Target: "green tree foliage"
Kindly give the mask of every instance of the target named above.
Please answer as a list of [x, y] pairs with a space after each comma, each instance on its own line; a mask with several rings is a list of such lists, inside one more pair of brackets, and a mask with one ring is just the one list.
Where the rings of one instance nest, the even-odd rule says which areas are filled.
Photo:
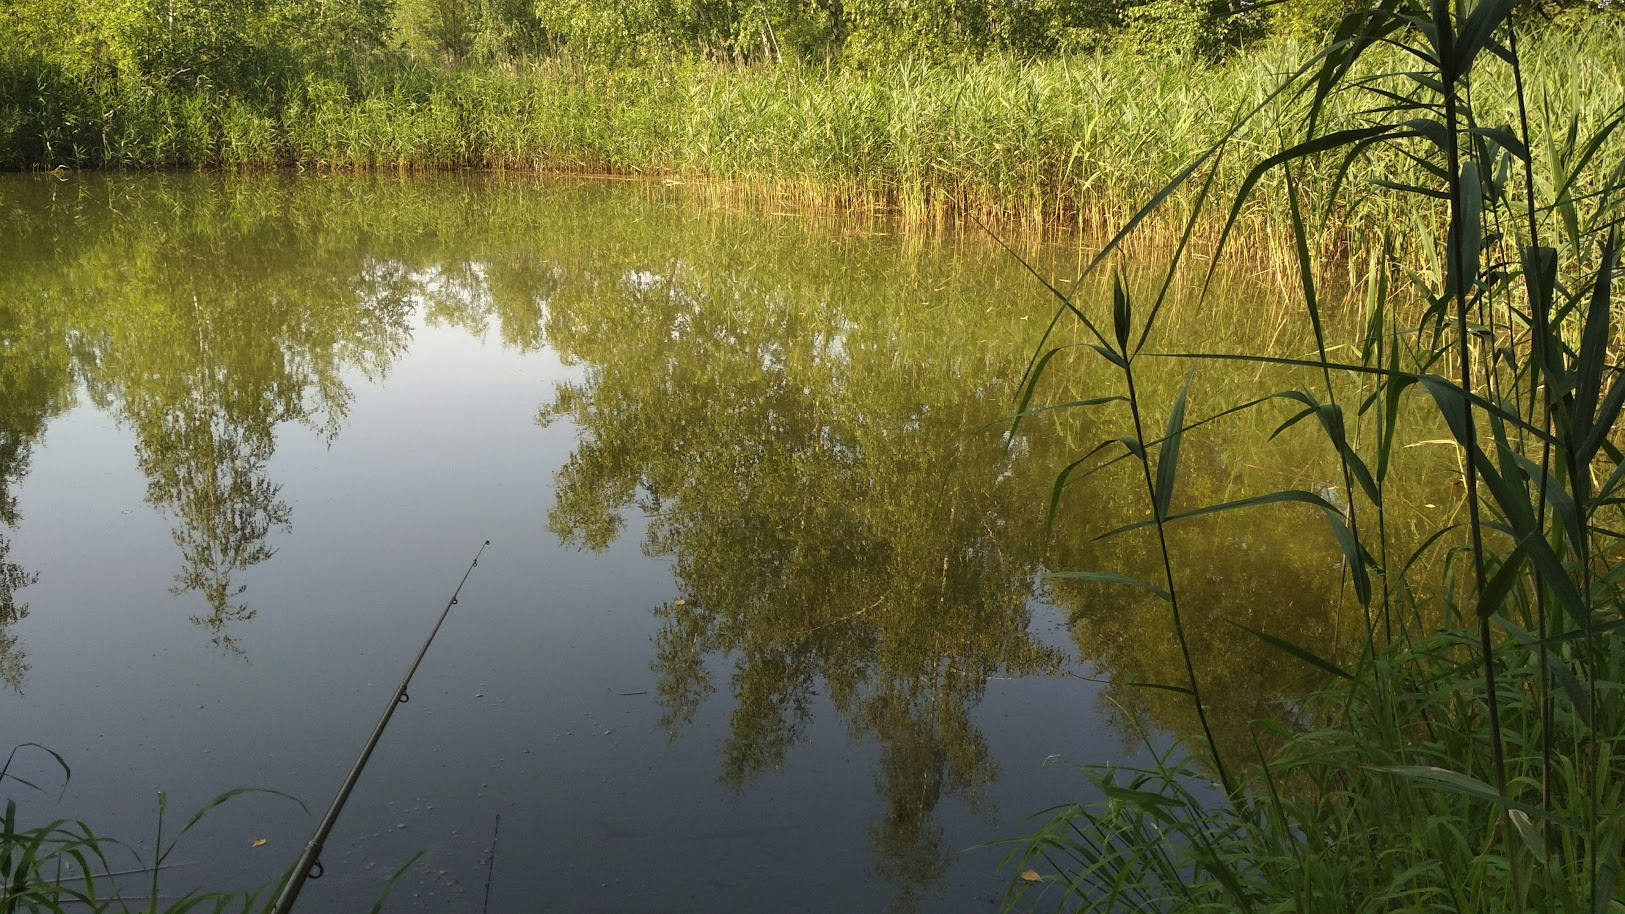
[[548, 48], [548, 33], [532, 0], [395, 0], [392, 20], [395, 37], [408, 52], [421, 59], [453, 66], [469, 61], [488, 63], [511, 60], [545, 52]]
[[1347, 15], [1373, 5], [1367, 0], [1295, 0], [1269, 9], [1272, 31], [1314, 42], [1322, 39]]
[[635, 63], [657, 58], [694, 55], [731, 61], [779, 61], [787, 58], [818, 63], [835, 61], [864, 68], [920, 60], [936, 61], [999, 54], [1027, 57], [1086, 51], [1120, 39], [1162, 53], [1216, 57], [1258, 33], [1256, 15], [1235, 15], [1228, 6], [1182, 0], [1153, 0], [1147, 5], [1116, 0], [792, 0], [756, 0], [746, 3], [717, 0], [642, 0], [614, 5], [597, 0], [545, 0], [536, 7], [549, 34], [562, 49], [588, 59]]
[[389, 0], [68, 0], [0, 0], [0, 35], [8, 39], [2, 58], [11, 64], [51, 65], [69, 79], [104, 78], [151, 86], [189, 86], [251, 96], [298, 75], [330, 72], [381, 46], [388, 21]]
[[137, 125], [149, 144], [203, 131], [201, 113], [218, 99], [272, 114], [307, 81], [338, 79], [348, 84], [383, 49], [388, 33], [389, 0], [0, 0], [0, 140], [16, 164], [84, 160], [121, 125]]
[[992, 53], [1029, 57], [1090, 50], [1108, 43], [1123, 21], [1123, 0], [1034, 0], [1028, 3], [1005, 0], [847, 0], [848, 37], [843, 50], [846, 61], [864, 65], [881, 65], [901, 60], [935, 60], [983, 56]]
[[543, 24], [562, 50], [589, 60], [634, 64], [662, 58], [693, 56], [722, 61], [781, 61], [785, 59], [823, 60], [839, 51], [849, 24], [842, 0], [753, 0], [741, 3], [734, 0], [640, 0], [611, 4], [595, 0], [542, 0], [536, 8]]
[[[934, 185], [964, 163], [1011, 153], [1005, 125], [1055, 147], [1021, 150], [1013, 158], [1101, 200], [1094, 177], [1116, 169], [1088, 159], [1093, 137], [1138, 131], [1139, 111], [1153, 109], [1158, 130], [1176, 135], [1188, 123], [1221, 130], [1234, 109], [1211, 121], [1208, 104], [1248, 68], [1273, 84], [1275, 48], [1253, 61], [1193, 80], [1186, 66], [1211, 64], [1273, 30], [1313, 37], [1355, 0], [1294, 0], [1276, 5], [1246, 0], [346, 0], [0, 0], [0, 167], [187, 165], [444, 168], [472, 165], [776, 176], [734, 164], [739, 149], [665, 145], [750, 100], [743, 115], [793, 109], [791, 130], [777, 132], [769, 159], [794, 162], [798, 136], [815, 144], [832, 130], [837, 151], [790, 170], [791, 181], [818, 183], [876, 144], [897, 144], [903, 153], [858, 161], [857, 185], [910, 207], [915, 187], [928, 186], [972, 209], [983, 191]], [[925, 125], [934, 138], [950, 137], [991, 110], [974, 103], [1016, 88], [996, 109], [996, 132], [977, 135], [975, 147], [913, 162], [909, 129], [940, 112], [908, 107], [920, 93], [951, 122]], [[1049, 92], [1105, 72], [1113, 85], [1130, 85], [1165, 73], [1150, 106], [1105, 93], [1065, 99], [1066, 110], [1032, 117]], [[995, 206], [1023, 209], [1050, 190], [990, 175]], [[1181, 151], [1177, 162], [1134, 162], [1134, 175], [1179, 168], [1188, 157]], [[1043, 207], [1063, 219], [1080, 197], [1068, 191]], [[890, 122], [860, 116], [895, 103], [904, 107]], [[1550, 11], [1559, 19], [1594, 6], [1583, 2]], [[1137, 57], [1169, 58], [1143, 67]], [[615, 140], [628, 125], [630, 144]]]
[[31, 97], [25, 87], [72, 104], [83, 93], [105, 96], [114, 87], [217, 92], [252, 99], [276, 96], [312, 77], [335, 78], [395, 47], [412, 59], [444, 66], [486, 65], [557, 53], [596, 63], [633, 64], [692, 57], [731, 62], [839, 62], [867, 66], [913, 59], [937, 60], [999, 53], [1027, 57], [1088, 49], [1127, 33], [1149, 42], [1180, 42], [1206, 53], [1234, 44], [1240, 32], [1227, 25], [1229, 9], [1181, 0], [1154, 0], [1145, 7], [1121, 0], [628, 0], [93, 0], [0, 0], [0, 77], [9, 81], [12, 104]]
[[1128, 6], [1120, 10], [1124, 41], [1146, 53], [1179, 57], [1215, 60], [1261, 35], [1264, 19], [1261, 13], [1236, 6], [1225, 0], [1150, 0]]

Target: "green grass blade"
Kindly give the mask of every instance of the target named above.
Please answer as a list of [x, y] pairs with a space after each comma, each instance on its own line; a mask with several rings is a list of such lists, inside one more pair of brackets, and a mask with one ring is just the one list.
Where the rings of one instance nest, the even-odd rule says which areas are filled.
[[1581, 345], [1574, 368], [1577, 382], [1571, 420], [1574, 451], [1583, 458], [1583, 442], [1589, 438], [1597, 416], [1598, 399], [1605, 374], [1611, 323], [1610, 300], [1610, 278], [1614, 240], [1611, 234], [1602, 247], [1602, 261], [1584, 319]]
[[1571, 703], [1582, 722], [1590, 726], [1592, 719], [1592, 706], [1587, 691], [1568, 664], [1557, 654], [1544, 645], [1539, 644], [1531, 634], [1502, 616], [1496, 616], [1491, 620], [1529, 650], [1541, 652], [1545, 655], [1548, 673], [1552, 675]]
[[1453, 73], [1465, 74], [1471, 71], [1475, 58], [1488, 44], [1494, 31], [1505, 21], [1517, 4], [1518, 0], [1480, 0], [1467, 15], [1455, 40], [1452, 58]]
[[1454, 297], [1459, 289], [1467, 290], [1477, 281], [1482, 243], [1482, 213], [1483, 201], [1481, 181], [1477, 164], [1468, 160], [1460, 168], [1458, 186], [1462, 210], [1459, 236], [1453, 225], [1447, 236], [1447, 267], [1445, 293], [1446, 297]]
[[1596, 408], [1606, 368], [1607, 350], [1611, 335], [1611, 278], [1616, 257], [1615, 234], [1611, 231], [1602, 248], [1600, 262], [1586, 319], [1582, 345], [1575, 370], [1577, 381], [1573, 421], [1576, 435], [1580, 440], [1576, 448], [1576, 460], [1582, 465], [1588, 464], [1604, 438], [1611, 430], [1625, 402], [1625, 386], [1616, 379], [1601, 409]]
[[1379, 771], [1469, 797], [1487, 801], [1503, 808], [1519, 810], [1532, 817], [1566, 828], [1577, 828], [1573, 822], [1552, 812], [1503, 796], [1491, 785], [1471, 776], [1446, 769], [1430, 766], [1374, 766], [1372, 770]]
[[1036, 392], [1036, 388], [1051, 360], [1066, 347], [1055, 347], [1047, 350], [1030, 368], [1024, 380], [1017, 406], [1006, 440], [1006, 449], [1012, 445], [1022, 420], [1027, 414], [1028, 407]]
[[[1115, 443], [1117, 439], [1110, 439], [1100, 443], [1083, 456], [1071, 462], [1058, 474], [1052, 487], [1046, 519], [1046, 532], [1052, 531], [1054, 520], [1058, 512], [1059, 502], [1066, 486], [1070, 484], [1072, 474], [1103, 450]], [[1091, 468], [1084, 476], [1088, 475], [1098, 468]]]
[[[1298, 502], [1312, 505], [1333, 513], [1338, 513], [1339, 509], [1321, 496], [1302, 490], [1282, 490], [1276, 492], [1234, 500], [1220, 504], [1206, 506], [1166, 517], [1162, 521], [1169, 524], [1208, 515], [1274, 504]], [[1103, 540], [1125, 533], [1154, 526], [1156, 520], [1144, 520], [1118, 527], [1096, 537], [1097, 540]]]
[[1489, 618], [1497, 613], [1506, 599], [1509, 592], [1518, 582], [1524, 564], [1527, 558], [1528, 539], [1519, 542], [1512, 551], [1508, 553], [1495, 573], [1486, 583], [1480, 596], [1476, 614], [1481, 618]]
[[408, 870], [412, 866], [426, 853], [420, 850], [410, 858], [399, 868], [392, 875], [386, 883], [380, 895], [369, 910], [369, 914], [381, 914], [385, 902], [396, 885]]

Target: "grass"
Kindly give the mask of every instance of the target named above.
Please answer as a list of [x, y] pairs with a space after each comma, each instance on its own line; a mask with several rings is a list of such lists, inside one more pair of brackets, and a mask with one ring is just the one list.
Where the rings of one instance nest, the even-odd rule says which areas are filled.
[[[1346, 594], [1365, 611], [1364, 652], [1344, 666], [1267, 632], [1246, 630], [1299, 662], [1321, 685], [1278, 721], [1260, 721], [1242, 758], [1206, 725], [1203, 684], [1187, 658], [1187, 681], [1173, 685], [1201, 720], [1202, 741], [1139, 770], [1085, 769], [1103, 800], [1054, 808], [1017, 845], [1009, 905], [1097, 911], [1625, 911], [1619, 859], [1625, 840], [1625, 709], [1618, 529], [1625, 461], [1614, 440], [1625, 397], [1613, 320], [1625, 167], [1618, 141], [1625, 103], [1581, 88], [1559, 95], [1531, 78], [1526, 11], [1510, 0], [1455, 7], [1391, 0], [1348, 19], [1333, 40], [1284, 83], [1278, 145], [1259, 153], [1233, 131], [1143, 206], [1085, 272], [1108, 265], [1115, 246], [1175, 192], [1186, 195], [1188, 235], [1208, 205], [1219, 215], [1217, 254], [1271, 175], [1288, 225], [1295, 290], [1316, 338], [1315, 386], [1259, 394], [1227, 411], [1277, 409], [1282, 430], [1303, 421], [1319, 427], [1340, 467], [1346, 502], [1302, 489], [1173, 512], [1182, 443], [1208, 421], [1187, 422], [1182, 391], [1155, 432], [1133, 374], [1154, 353], [1162, 296], [1140, 307], [1120, 284], [1110, 304], [1075, 301], [1057, 290], [1057, 319], [1079, 323], [1121, 377], [1119, 392], [1078, 407], [1118, 410], [1123, 429], [1067, 467], [1062, 481], [1123, 461], [1139, 465], [1150, 519], [1106, 534], [1155, 528], [1163, 576], [1147, 579], [1088, 569], [1064, 574], [1154, 593], [1181, 648], [1197, 636], [1182, 623], [1179, 560], [1163, 531], [1204, 515], [1302, 502], [1319, 507], [1341, 547]], [[1365, 331], [1352, 341], [1326, 338], [1324, 227], [1366, 201], [1346, 184], [1324, 198], [1311, 169], [1329, 160], [1352, 174], [1397, 156], [1411, 164], [1387, 188], [1438, 219], [1414, 218], [1414, 237], [1378, 232], [1361, 263]], [[1422, 410], [1436, 415], [1461, 455], [1460, 495], [1467, 520], [1432, 531], [1414, 552], [1393, 549], [1390, 468]], [[1191, 362], [1284, 363], [1248, 352], [1175, 354]], [[1038, 403], [1052, 348], [1041, 349], [1021, 410]], [[1445, 571], [1436, 583], [1411, 579], [1422, 558], [1437, 555]], [[1232, 155], [1248, 163], [1240, 183], [1229, 180], [1221, 162]], [[1174, 254], [1170, 282], [1189, 252]]]
[[[299, 802], [287, 794], [264, 788], [234, 788], [214, 797], [194, 812], [171, 838], [165, 835], [166, 795], [159, 791], [152, 855], [148, 860], [122, 842], [99, 834], [84, 821], [59, 819], [32, 826], [25, 821], [16, 798], [7, 796], [0, 817], [0, 914], [85, 914], [234, 914], [261, 914], [272, 910], [277, 892], [192, 890], [171, 899], [161, 879], [177, 846], [212, 810], [245, 794], [268, 794]], [[40, 793], [42, 787], [12, 772], [20, 752], [47, 755], [64, 780], [65, 791], [72, 771], [61, 755], [36, 743], [24, 743], [13, 748], [0, 771], [0, 792], [9, 785]], [[418, 854], [397, 869], [385, 883], [368, 914], [379, 914], [393, 887], [422, 854]]]
[[[58, 819], [37, 825], [25, 824], [16, 799], [7, 796], [0, 820], [0, 913], [86, 911], [96, 914], [143, 912], [150, 914], [183, 914], [194, 911], [226, 912], [259, 910], [258, 893], [189, 892], [166, 904], [160, 901], [160, 877], [179, 841], [211, 810], [243, 793], [276, 791], [237, 789], [218, 795], [193, 814], [166, 844], [164, 829], [166, 806], [164, 794], [159, 793], [153, 859], [145, 860], [119, 842], [99, 835], [83, 821]], [[0, 770], [0, 788], [9, 784], [39, 792], [39, 786], [12, 773], [19, 752], [26, 750], [49, 756], [65, 779], [71, 779], [71, 770], [62, 756], [37, 744], [28, 743], [15, 747]], [[120, 877], [135, 877], [144, 883], [144, 892], [124, 894]], [[134, 868], [116, 869], [113, 860], [123, 860], [126, 854], [133, 858]]]

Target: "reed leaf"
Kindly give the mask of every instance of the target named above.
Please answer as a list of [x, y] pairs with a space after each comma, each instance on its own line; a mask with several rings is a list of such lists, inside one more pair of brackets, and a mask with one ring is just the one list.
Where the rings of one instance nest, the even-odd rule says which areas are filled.
[[1356, 677], [1339, 666], [1311, 651], [1286, 639], [1256, 629], [1234, 620], [1226, 619], [1227, 623], [1254, 636], [1260, 640], [1285, 653], [1333, 676], [1346, 680], [1353, 681]]
[[1168, 518], [1174, 491], [1177, 481], [1180, 444], [1184, 430], [1184, 419], [1190, 387], [1195, 377], [1195, 369], [1192, 369], [1176, 398], [1168, 419], [1166, 432], [1160, 445], [1154, 494], [1154, 507], [1157, 517], [1164, 520]]

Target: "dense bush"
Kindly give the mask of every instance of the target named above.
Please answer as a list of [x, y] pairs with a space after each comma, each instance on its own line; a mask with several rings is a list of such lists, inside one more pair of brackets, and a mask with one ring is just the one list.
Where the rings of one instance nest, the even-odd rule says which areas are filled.
[[[899, 58], [944, 60], [996, 53], [1030, 57], [1097, 47], [1129, 28], [1138, 43], [1171, 41], [1178, 51], [1212, 52], [1252, 33], [1230, 25], [1235, 11], [1211, 0], [629, 0], [98, 0], [0, 0], [0, 65], [58, 74], [74, 81], [122, 81], [169, 88], [186, 87], [249, 96], [274, 91], [294, 77], [316, 73], [328, 78], [380, 55], [442, 67], [503, 64], [541, 55], [566, 55], [586, 62], [635, 65], [681, 57], [746, 62], [796, 60], [869, 66], [896, 62]], [[8, 90], [6, 100], [14, 104], [26, 96]], [[1324, 5], [1353, 0], [1311, 0]]]

